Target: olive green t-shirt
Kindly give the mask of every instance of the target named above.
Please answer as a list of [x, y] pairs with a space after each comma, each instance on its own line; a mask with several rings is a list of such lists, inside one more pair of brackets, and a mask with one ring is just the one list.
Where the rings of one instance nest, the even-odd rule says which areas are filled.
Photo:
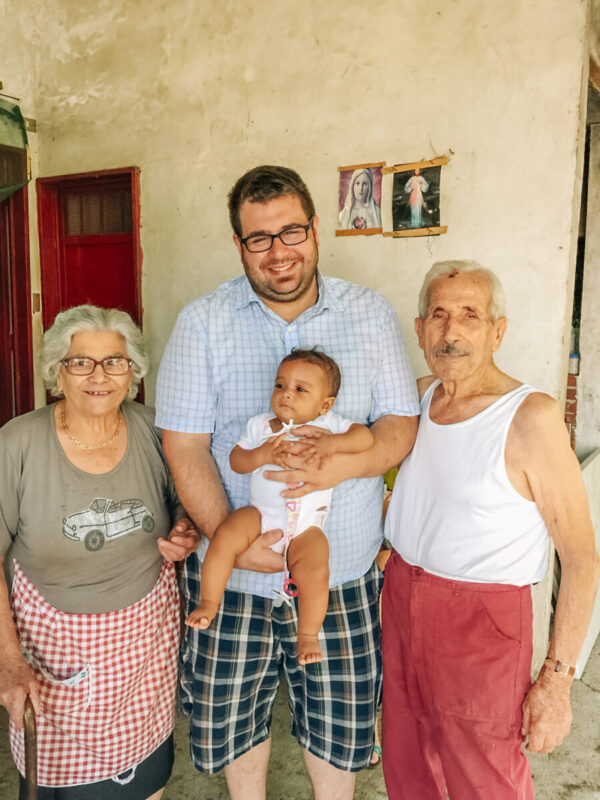
[[126, 452], [120, 463], [108, 473], [98, 475], [86, 473], [71, 463], [60, 446], [54, 424], [54, 406], [48, 406], [13, 419], [0, 429], [0, 555], [5, 555], [5, 567], [10, 587], [14, 559], [49, 603], [62, 611], [74, 613], [98, 613], [120, 609], [135, 603], [151, 590], [157, 579], [162, 563], [156, 542], [158, 536], [167, 536], [173, 521], [180, 513], [172, 480], [162, 451], [159, 432], [154, 425], [154, 411], [135, 403], [124, 403], [123, 409], [127, 423], [128, 439]]

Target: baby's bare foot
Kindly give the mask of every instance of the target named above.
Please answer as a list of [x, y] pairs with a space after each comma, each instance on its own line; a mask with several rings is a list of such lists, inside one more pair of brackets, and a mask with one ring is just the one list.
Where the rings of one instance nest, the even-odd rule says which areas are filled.
[[311, 663], [322, 662], [322, 652], [318, 642], [318, 634], [302, 634], [298, 633], [298, 661], [300, 665], [305, 665]]
[[209, 601], [201, 601], [199, 606], [189, 614], [185, 621], [188, 626], [200, 629], [204, 629], [208, 628], [218, 611], [220, 604]]

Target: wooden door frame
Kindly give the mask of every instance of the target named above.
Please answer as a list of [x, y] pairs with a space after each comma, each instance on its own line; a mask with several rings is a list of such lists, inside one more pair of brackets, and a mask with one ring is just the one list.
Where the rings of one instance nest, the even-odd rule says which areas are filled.
[[80, 181], [98, 179], [119, 175], [129, 175], [131, 183], [133, 252], [133, 263], [135, 276], [134, 297], [136, 320], [141, 327], [142, 323], [141, 282], [142, 251], [140, 241], [140, 169], [136, 167], [121, 168], [40, 178], [36, 180], [41, 271], [42, 305], [42, 317], [44, 330], [48, 329], [61, 309], [60, 299], [64, 294], [62, 263], [62, 254], [60, 250], [60, 212], [58, 204], [58, 190], [70, 184], [76, 186]]
[[9, 237], [11, 281], [12, 292], [9, 300], [12, 304], [13, 320], [13, 344], [15, 375], [15, 410], [18, 415], [34, 409], [33, 354], [29, 242], [28, 187], [24, 187], [4, 201], [7, 205]]

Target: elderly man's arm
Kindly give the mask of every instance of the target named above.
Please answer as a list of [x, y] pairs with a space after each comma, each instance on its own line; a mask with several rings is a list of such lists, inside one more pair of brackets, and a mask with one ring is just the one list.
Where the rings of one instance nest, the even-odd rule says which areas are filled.
[[[522, 464], [524, 477], [556, 547], [561, 563], [561, 581], [548, 657], [574, 666], [579, 655], [592, 613], [599, 573], [599, 562], [585, 489], [579, 464], [572, 450], [559, 406], [552, 398], [542, 394], [534, 394], [527, 398], [516, 416], [507, 441], [507, 467], [512, 481], [518, 486], [517, 464]], [[529, 736], [528, 749], [538, 752], [549, 752], [559, 745], [569, 731], [571, 720], [570, 690], [573, 678], [543, 667], [523, 703], [523, 733]]]
[[386, 415], [374, 422], [370, 429], [373, 436], [373, 442], [370, 448], [360, 453], [355, 454], [339, 453], [326, 460], [321, 469], [313, 466], [302, 467], [302, 442], [290, 442], [290, 457], [296, 452], [299, 464], [295, 470], [265, 471], [265, 477], [290, 484], [303, 483], [299, 487], [282, 491], [282, 496], [291, 498], [300, 497], [317, 490], [330, 488], [347, 479], [378, 476], [402, 462], [413, 446], [417, 434], [418, 416], [406, 416]]
[[[198, 530], [210, 539], [219, 525], [226, 517], [229, 511], [228, 504], [216, 465], [211, 454], [211, 434], [194, 434], [171, 431], [164, 429], [162, 433], [163, 448], [172, 474], [179, 499], [194, 522]], [[264, 533], [235, 562], [236, 568], [267, 572], [283, 571], [283, 556], [270, 550], [270, 545], [279, 540], [283, 535], [281, 531]]]

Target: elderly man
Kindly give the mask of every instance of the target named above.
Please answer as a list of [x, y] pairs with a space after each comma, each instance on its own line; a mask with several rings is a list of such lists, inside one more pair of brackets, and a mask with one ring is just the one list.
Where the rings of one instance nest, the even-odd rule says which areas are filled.
[[[500, 346], [506, 327], [502, 289], [495, 275], [474, 262], [449, 261], [434, 265], [427, 275], [420, 295], [416, 332], [432, 375], [420, 380], [421, 418], [415, 447], [400, 469], [386, 522], [386, 534], [394, 548], [386, 570], [383, 603], [384, 709], [383, 714], [384, 771], [391, 800], [470, 800], [522, 800], [534, 797], [529, 763], [520, 745], [528, 735], [530, 751], [549, 752], [562, 741], [571, 724], [570, 691], [576, 662], [590, 618], [598, 576], [598, 556], [580, 469], [570, 445], [560, 408], [552, 398], [502, 373], [493, 362], [493, 354]], [[544, 577], [551, 537], [561, 558], [562, 578], [549, 654], [536, 681], [531, 686], [532, 622], [530, 586]]]
[[[296, 649], [296, 607], [281, 601], [283, 557], [268, 548], [283, 535], [281, 531], [265, 533], [238, 560], [221, 608], [208, 631], [189, 628], [183, 648], [182, 685], [184, 711], [190, 716], [191, 753], [197, 768], [210, 773], [224, 768], [230, 796], [235, 800], [264, 800], [270, 745], [270, 724], [280, 665], [287, 675], [294, 733], [299, 740], [317, 800], [349, 800], [353, 795], [356, 771], [369, 764], [380, 679], [378, 609], [380, 574], [373, 562], [381, 541], [382, 472], [406, 455], [412, 446], [417, 427], [418, 397], [408, 357], [393, 308], [375, 292], [337, 279], [322, 278], [317, 271], [319, 222], [310, 193], [298, 174], [286, 168], [266, 166], [253, 169], [238, 180], [228, 199], [233, 239], [246, 273], [189, 304], [180, 314], [160, 367], [156, 423], [164, 428], [164, 447], [182, 503], [209, 539], [230, 509], [249, 505], [249, 477], [232, 472], [228, 458], [249, 418], [268, 410], [278, 364], [292, 348], [319, 346], [340, 365], [342, 380], [335, 410], [350, 420], [370, 424], [375, 444], [361, 455], [334, 455], [320, 472], [304, 463], [301, 442], [288, 442], [288, 463], [293, 469], [276, 472], [284, 497], [298, 497], [316, 489], [336, 486], [325, 530], [331, 551], [329, 609], [320, 635], [323, 663], [299, 666]], [[199, 562], [194, 555], [186, 564], [188, 610], [198, 603]], [[284, 483], [303, 485], [288, 490]]]

